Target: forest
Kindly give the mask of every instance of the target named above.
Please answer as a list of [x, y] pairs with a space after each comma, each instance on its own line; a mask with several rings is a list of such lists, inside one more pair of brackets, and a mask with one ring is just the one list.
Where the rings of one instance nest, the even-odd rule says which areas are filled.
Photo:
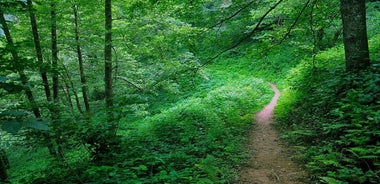
[[279, 133], [283, 144], [291, 150], [292, 159], [307, 172], [308, 183], [347, 184], [375, 184], [380, 182], [380, 0], [121, 0], [0, 0], [0, 183], [28, 184], [73, 183], [120, 183], [132, 184], [155, 183], [198, 183], [202, 184], [225, 183], [242, 183], [240, 172], [247, 160], [254, 157], [247, 148], [248, 134], [257, 125], [252, 116], [269, 103], [274, 94], [268, 83], [276, 85], [281, 93], [274, 111], [274, 127]]

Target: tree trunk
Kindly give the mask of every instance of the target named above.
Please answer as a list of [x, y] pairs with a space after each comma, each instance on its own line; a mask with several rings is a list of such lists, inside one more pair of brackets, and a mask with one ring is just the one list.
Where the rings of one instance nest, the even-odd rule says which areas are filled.
[[117, 127], [115, 121], [114, 123], [113, 106], [113, 97], [112, 76], [112, 19], [111, 0], [105, 0], [105, 45], [104, 49], [105, 69], [105, 74], [104, 78], [105, 86], [105, 104], [107, 116], [107, 120], [109, 124], [109, 130], [114, 133], [116, 133], [116, 131]]
[[87, 116], [90, 112], [90, 107], [88, 97], [88, 93], [87, 82], [85, 74], [84, 75], [83, 59], [81, 51], [79, 35], [78, 13], [76, 2], [74, 2], [73, 7], [74, 13], [75, 31], [76, 48], [77, 52], [78, 61], [80, 73], [80, 78], [82, 89], [83, 100], [84, 102], [86, 112]]
[[366, 22], [366, 15], [365, 0], [341, 0], [341, 12], [343, 27], [344, 46], [345, 50], [346, 66], [346, 71], [359, 71], [366, 68], [370, 65], [370, 61], [369, 54], [367, 33]]
[[61, 86], [61, 90], [64, 94], [66, 98], [68, 104], [71, 110], [71, 113], [74, 114], [74, 108], [71, 97], [70, 96], [70, 91], [69, 93], [70, 88], [68, 84], [65, 80], [66, 79], [62, 78], [63, 80], [64, 86]]
[[40, 73], [42, 80], [46, 97], [47, 101], [50, 102], [51, 100], [51, 94], [48, 79], [47, 74], [45, 70], [46, 68], [45, 64], [43, 60], [42, 51], [40, 44], [40, 41], [38, 32], [37, 23], [33, 8], [32, 0], [28, 0], [27, 2], [30, 19], [32, 31], [36, 53], [37, 59], [39, 63], [40, 67], [39, 66]]
[[[55, 105], [56, 106], [58, 106], [57, 105], [59, 98], [59, 84], [58, 71], [59, 73], [58, 66], [58, 56], [57, 39], [57, 35], [56, 16], [56, 7], [55, 0], [51, 0], [51, 38], [52, 44], [51, 42], [52, 58], [52, 64], [53, 74], [52, 78], [53, 84], [53, 98]], [[57, 112], [57, 107], [54, 108]]]
[[11, 50], [10, 50], [12, 57], [12, 61], [11, 65], [14, 71], [15, 71], [19, 74], [22, 85], [23, 83], [25, 93], [32, 107], [32, 110], [36, 118], [41, 118], [41, 114], [39, 109], [36, 104], [33, 94], [28, 84], [28, 79], [26, 75], [23, 70], [22, 66], [19, 65], [19, 57], [13, 42], [8, 26], [4, 17], [4, 13], [0, 7], [0, 23], [8, 44], [10, 46]]
[[68, 72], [67, 66], [63, 65], [64, 72], [68, 82], [70, 83], [70, 86], [67, 85], [68, 91], [71, 89], [73, 93], [75, 98], [76, 104], [77, 107], [79, 112], [82, 114], [83, 112], [79, 99], [78, 94], [74, 87], [74, 84]]
[[[12, 48], [11, 50], [12, 60], [13, 60], [11, 64], [13, 69], [14, 70], [19, 74], [22, 85], [23, 83], [25, 93], [32, 107], [33, 114], [34, 114], [36, 118], [40, 119], [42, 117], [39, 109], [35, 101], [34, 95], [33, 94], [28, 84], [28, 79], [26, 75], [23, 70], [22, 66], [18, 64], [19, 60], [19, 57], [14, 45], [8, 26], [4, 17], [4, 12], [3, 14], [1, 7], [0, 9], [0, 23], [2, 26], [3, 31], [5, 35], [7, 42], [10, 46]], [[50, 137], [47, 133], [43, 133], [43, 136], [48, 140], [47, 145], [48, 148], [51, 155], [56, 156], [57, 154], [54, 148], [52, 141], [50, 141]]]
[[[116, 135], [117, 129], [117, 123], [114, 119], [113, 108], [113, 102], [112, 73], [112, 21], [111, 0], [105, 0], [105, 40], [104, 51], [105, 73], [104, 79], [105, 87], [105, 104], [107, 119], [107, 123], [103, 130], [98, 128], [95, 129], [87, 135], [85, 142], [90, 145], [90, 149], [94, 152], [91, 153], [93, 162], [104, 165], [105, 164], [111, 164], [113, 160], [112, 159], [113, 154], [112, 153], [118, 146], [119, 142]], [[103, 136], [99, 136], [100, 133]]]
[[[54, 123], [59, 123], [57, 122], [60, 118], [60, 110], [58, 106], [59, 100], [59, 82], [58, 55], [57, 38], [56, 11], [56, 5], [55, 0], [51, 0], [50, 2], [51, 12], [50, 10], [51, 20], [51, 40], [52, 62], [52, 71], [53, 97], [53, 101], [54, 103], [52, 108], [51, 109], [51, 116]], [[62, 146], [62, 144], [63, 140], [58, 136], [52, 137], [52, 138], [54, 142], [55, 141], [57, 145], [56, 148], [56, 158], [63, 163], [65, 162], [65, 158], [64, 153]]]

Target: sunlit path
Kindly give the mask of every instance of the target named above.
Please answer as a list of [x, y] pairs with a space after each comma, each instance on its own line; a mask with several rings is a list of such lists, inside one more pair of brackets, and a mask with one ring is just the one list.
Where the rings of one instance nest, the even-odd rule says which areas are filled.
[[278, 134], [271, 124], [273, 116], [273, 111], [279, 97], [280, 93], [274, 84], [270, 83], [272, 89], [275, 93], [270, 103], [254, 116], [257, 124], [254, 130], [250, 133], [248, 149], [250, 150], [253, 156], [243, 167], [240, 174], [241, 176], [239, 183], [260, 184], [270, 184], [274, 183], [289, 184], [300, 184], [306, 182], [303, 182], [306, 177], [306, 173], [291, 160], [291, 156], [287, 153], [286, 149], [281, 145]]

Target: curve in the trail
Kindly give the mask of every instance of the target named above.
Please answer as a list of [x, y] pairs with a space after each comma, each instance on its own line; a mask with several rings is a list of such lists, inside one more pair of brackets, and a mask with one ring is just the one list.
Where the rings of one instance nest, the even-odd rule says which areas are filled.
[[267, 105], [259, 112], [255, 115], [255, 119], [257, 123], [261, 123], [268, 124], [270, 123], [273, 117], [273, 112], [279, 98], [280, 94], [280, 92], [277, 88], [273, 83], [269, 83], [269, 84], [274, 92], [275, 93], [273, 97], [272, 98], [271, 102]]
[[241, 169], [239, 183], [244, 184], [298, 184], [307, 183], [306, 178], [306, 173], [297, 165], [291, 160], [291, 156], [288, 152], [282, 145], [279, 139], [279, 135], [276, 130], [272, 127], [271, 123], [273, 118], [273, 112], [278, 100], [280, 96], [280, 92], [273, 83], [269, 83], [275, 93], [270, 103], [257, 113], [256, 113], [254, 118], [256, 123], [255, 128], [250, 133], [247, 147], [253, 156]]

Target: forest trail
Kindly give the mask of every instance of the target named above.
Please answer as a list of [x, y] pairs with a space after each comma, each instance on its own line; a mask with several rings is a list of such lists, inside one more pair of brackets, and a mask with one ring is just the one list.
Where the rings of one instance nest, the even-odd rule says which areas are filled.
[[253, 156], [242, 168], [240, 175], [240, 179], [238, 183], [243, 184], [299, 184], [306, 183], [307, 173], [298, 166], [291, 160], [291, 156], [285, 147], [284, 147], [279, 139], [279, 135], [278, 133], [271, 124], [273, 117], [273, 111], [278, 99], [280, 95], [280, 92], [273, 83], [269, 83], [275, 93], [275, 94], [270, 103], [254, 116], [256, 123], [255, 127], [249, 134], [249, 141], [247, 147]]

